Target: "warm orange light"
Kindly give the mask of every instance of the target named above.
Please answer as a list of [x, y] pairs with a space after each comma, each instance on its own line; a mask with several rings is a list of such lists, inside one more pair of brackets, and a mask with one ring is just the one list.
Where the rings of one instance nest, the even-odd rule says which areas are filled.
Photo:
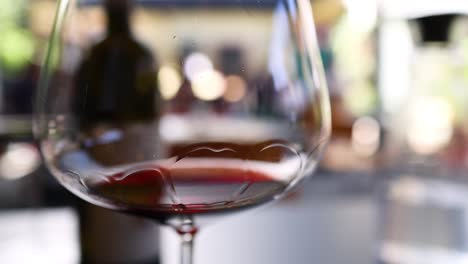
[[245, 96], [247, 88], [247, 85], [243, 78], [239, 76], [235, 75], [231, 75], [225, 78], [226, 85], [226, 89], [223, 96], [224, 99], [229, 102], [237, 102], [239, 101]]

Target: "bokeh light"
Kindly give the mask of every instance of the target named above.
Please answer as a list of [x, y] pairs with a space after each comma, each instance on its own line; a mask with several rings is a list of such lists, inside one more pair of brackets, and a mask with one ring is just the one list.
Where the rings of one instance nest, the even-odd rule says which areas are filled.
[[198, 52], [194, 52], [187, 56], [184, 62], [183, 69], [186, 78], [192, 81], [195, 77], [197, 75], [206, 71], [212, 70], [213, 69], [213, 65], [210, 59], [207, 55]]
[[28, 63], [29, 63], [33, 56], [35, 47], [34, 41], [31, 35], [28, 31], [17, 28], [12, 28], [2, 33], [2, 41], [0, 41], [0, 62], [8, 69], [13, 70], [17, 70], [22, 68]]
[[5, 153], [0, 158], [0, 178], [11, 180], [18, 179], [27, 175], [28, 175], [36, 170], [40, 164], [40, 157], [38, 152], [35, 147], [30, 144], [24, 143], [12, 143], [9, 144]]
[[432, 97], [421, 97], [410, 106], [408, 116], [409, 114], [407, 140], [409, 145], [416, 153], [423, 154], [431, 154], [436, 152], [448, 144], [451, 139], [453, 131], [453, 127], [454, 111], [450, 104], [440, 98]]
[[226, 87], [226, 82], [222, 74], [217, 71], [213, 70], [206, 70], [206, 71], [199, 73], [195, 75], [192, 81], [192, 90], [194, 95], [198, 98], [202, 100], [209, 101], [215, 100], [219, 98], [224, 94]]
[[364, 156], [370, 156], [374, 155], [377, 151], [379, 147], [380, 137], [380, 126], [378, 122], [374, 118], [368, 117], [361, 117], [354, 122], [352, 129], [352, 146], [354, 151], [358, 154]]
[[235, 75], [230, 75], [225, 78], [226, 85], [226, 89], [224, 93], [223, 97], [226, 101], [234, 103], [239, 101], [245, 96], [247, 88], [247, 85], [245, 81], [242, 77]]
[[342, 0], [345, 7], [347, 11], [348, 18], [354, 29], [357, 30], [369, 31], [374, 27], [377, 21], [377, 0]]
[[178, 71], [174, 68], [166, 65], [161, 67], [158, 73], [159, 88], [162, 98], [166, 100], [169, 100], [175, 97], [179, 90], [182, 84], [182, 79]]

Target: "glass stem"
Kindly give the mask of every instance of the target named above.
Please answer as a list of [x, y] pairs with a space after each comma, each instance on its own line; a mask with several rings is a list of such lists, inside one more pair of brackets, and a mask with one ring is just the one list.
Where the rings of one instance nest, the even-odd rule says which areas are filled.
[[198, 229], [193, 223], [194, 222], [190, 220], [188, 221], [184, 221], [184, 222], [181, 226], [177, 227], [176, 228], [177, 233], [180, 235], [181, 239], [181, 246], [180, 253], [181, 259], [180, 264], [193, 264], [193, 255], [194, 239]]
[[181, 245], [181, 259], [180, 264], [193, 264], [193, 254], [194, 238], [195, 234], [185, 233], [187, 234], [181, 234], [181, 240], [182, 238]]

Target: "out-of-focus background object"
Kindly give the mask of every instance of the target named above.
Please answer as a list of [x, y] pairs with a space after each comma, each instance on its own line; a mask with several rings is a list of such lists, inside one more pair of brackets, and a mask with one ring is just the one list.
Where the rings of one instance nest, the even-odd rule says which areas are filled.
[[382, 118], [388, 130], [386, 160], [394, 169], [384, 183], [381, 194], [380, 228], [382, 241], [379, 252], [379, 260], [385, 263], [467, 263], [467, 229], [466, 214], [468, 206], [466, 198], [468, 187], [466, 179], [467, 164], [466, 140], [468, 87], [467, 76], [468, 62], [466, 42], [468, 38], [467, 17], [467, 4], [457, 1], [413, 1], [409, 3], [402, 1], [384, 1], [380, 7], [381, 19], [379, 29], [379, 83], [382, 101]]
[[332, 101], [333, 127], [333, 138], [323, 162], [323, 167], [333, 171], [350, 171], [362, 173], [368, 173], [376, 168], [378, 161], [378, 155], [382, 139], [382, 131], [379, 116], [380, 104], [377, 83], [377, 63], [376, 34], [378, 14], [376, 1], [370, 0], [348, 0], [342, 2], [344, 11], [340, 18], [333, 23], [331, 27], [324, 27], [323, 53], [326, 63]]
[[[209, 242], [200, 244], [199, 262], [208, 263], [209, 255], [232, 246], [232, 250], [217, 255], [216, 263], [229, 263], [220, 258], [225, 257], [235, 263], [263, 263], [262, 251], [278, 253], [265, 263], [327, 263], [375, 263], [375, 258], [384, 263], [465, 263], [468, 240], [466, 218], [468, 152], [466, 147], [468, 122], [468, 19], [461, 14], [468, 12], [468, 4], [459, 0], [432, 1], [370, 0], [313, 0], [314, 13], [318, 26], [322, 54], [332, 97], [333, 137], [318, 174], [284, 202], [261, 211], [237, 217], [206, 230], [199, 238]], [[29, 252], [46, 263], [78, 262], [84, 245], [77, 236], [87, 228], [99, 228], [99, 223], [83, 225], [84, 213], [78, 201], [57, 185], [40, 164], [38, 152], [31, 139], [30, 120], [32, 102], [45, 43], [51, 28], [56, 2], [51, 0], [0, 0], [0, 191], [1, 221], [0, 262], [22, 257], [18, 252]], [[257, 51], [248, 47], [220, 49], [219, 58], [223, 67], [233, 67], [231, 77], [226, 78], [227, 88], [218, 95], [234, 107], [242, 107], [234, 103], [246, 93], [247, 78], [256, 78], [237, 71], [240, 64], [254, 70]], [[161, 95], [165, 100], [179, 95], [189, 101], [192, 96], [205, 96], [203, 89], [188, 90], [182, 84], [184, 74], [189, 75], [192, 69], [176, 69], [170, 64], [161, 65], [158, 75]], [[79, 46], [100, 38], [105, 27], [105, 18], [100, 10], [90, 9], [79, 14], [90, 21], [98, 21], [103, 26], [93, 27], [82, 25], [82, 33], [68, 36], [70, 45]], [[152, 13], [135, 13], [135, 31], [145, 44], [156, 45], [164, 41], [145, 38], [146, 28], [166, 12], [156, 10]], [[186, 57], [192, 51], [188, 45], [159, 54], [166, 61], [187, 57], [187, 65], [211, 67], [202, 53]], [[249, 229], [249, 236], [259, 240], [251, 250], [241, 247], [248, 242], [235, 233], [237, 229]], [[247, 27], [261, 27], [269, 21], [261, 16], [261, 8], [247, 11], [257, 13]], [[214, 1], [207, 1], [207, 9], [202, 11], [198, 24], [210, 23], [210, 4], [219, 8]], [[160, 25], [170, 31], [191, 30], [192, 25], [174, 24]], [[141, 232], [139, 220], [121, 220], [130, 225], [131, 232]], [[246, 60], [233, 63], [229, 58], [240, 51]], [[164, 241], [172, 237], [163, 230], [162, 251], [169, 250]], [[286, 232], [281, 232], [286, 221], [298, 223]], [[261, 36], [251, 37], [247, 31], [239, 33], [256, 41], [262, 41]], [[187, 13], [193, 12], [188, 1], [175, 1], [187, 7]], [[205, 38], [215, 44], [224, 41], [212, 39], [208, 32]], [[280, 238], [260, 239], [276, 232]], [[68, 59], [77, 61], [83, 55], [78, 53]], [[56, 228], [63, 228], [63, 238], [56, 234]], [[162, 254], [163, 259], [170, 263], [169, 254]], [[62, 252], [63, 257], [45, 252]], [[235, 24], [236, 15], [227, 13]], [[182, 103], [175, 111], [184, 111]], [[228, 246], [216, 247], [217, 242]], [[145, 255], [158, 254], [154, 250]], [[121, 253], [131, 255], [122, 248]], [[436, 14], [440, 16], [422, 19]]]

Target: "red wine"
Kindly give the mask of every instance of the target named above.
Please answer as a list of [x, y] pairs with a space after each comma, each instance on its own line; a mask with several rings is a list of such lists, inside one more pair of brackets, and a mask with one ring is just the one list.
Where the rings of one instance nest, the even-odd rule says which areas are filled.
[[220, 211], [238, 209], [244, 207], [256, 205], [271, 199], [285, 188], [286, 184], [263, 173], [232, 168], [215, 167], [211, 168], [179, 168], [169, 169], [156, 166], [152, 167], [143, 167], [118, 173], [106, 178], [106, 180], [88, 187], [92, 196], [98, 196], [100, 200], [110, 204], [121, 210], [158, 219], [163, 219], [178, 215], [188, 215], [208, 213], [219, 213]]
[[278, 140], [249, 144], [241, 144], [214, 142], [167, 145], [165, 153], [166, 159], [150, 159], [152, 153], [159, 152], [154, 146], [161, 146], [153, 141], [137, 144], [139, 148], [132, 148], [139, 138], [132, 135], [128, 140], [124, 138], [117, 142], [102, 141], [90, 142], [86, 141], [83, 145], [62, 144], [62, 149], [51, 156], [53, 160], [51, 168], [53, 173], [63, 185], [75, 194], [93, 204], [111, 209], [152, 218], [166, 223], [187, 217], [217, 214], [239, 210], [265, 203], [284, 193], [286, 189], [297, 183], [304, 175], [302, 168], [304, 154], [295, 151], [288, 142]]

